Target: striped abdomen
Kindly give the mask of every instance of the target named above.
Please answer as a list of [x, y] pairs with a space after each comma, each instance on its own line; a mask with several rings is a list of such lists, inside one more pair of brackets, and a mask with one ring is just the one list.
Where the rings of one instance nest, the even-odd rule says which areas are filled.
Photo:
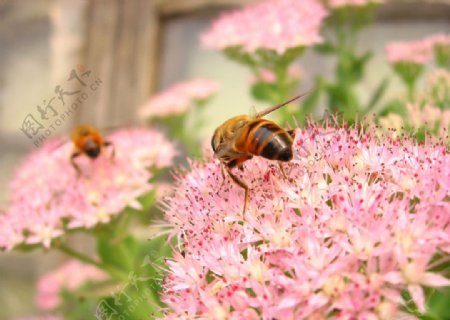
[[293, 156], [292, 150], [293, 138], [287, 131], [279, 127], [278, 125], [271, 121], [263, 119], [255, 119], [247, 124], [243, 129], [236, 144], [237, 149], [242, 152], [246, 152], [272, 160], [287, 161], [291, 160]]

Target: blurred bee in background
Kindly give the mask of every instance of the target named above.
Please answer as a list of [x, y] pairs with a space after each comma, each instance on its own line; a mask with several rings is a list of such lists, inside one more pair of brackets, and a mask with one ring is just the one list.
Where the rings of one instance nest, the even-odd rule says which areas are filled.
[[112, 151], [111, 158], [114, 158], [115, 154], [115, 150], [112, 142], [105, 140], [101, 135], [99, 130], [91, 126], [87, 125], [81, 125], [74, 128], [72, 132], [71, 139], [74, 145], [75, 149], [71, 155], [70, 160], [71, 164], [79, 175], [82, 173], [78, 165], [76, 164], [75, 159], [81, 155], [85, 155], [92, 160], [97, 158], [105, 147], [112, 146]]
[[242, 115], [236, 116], [228, 120], [216, 129], [212, 137], [211, 144], [215, 155], [220, 161], [222, 166], [234, 182], [245, 190], [245, 196], [243, 213], [245, 213], [249, 197], [249, 186], [230, 171], [236, 166], [243, 171], [243, 163], [255, 156], [260, 156], [272, 160], [277, 160], [281, 171], [284, 177], [287, 177], [280, 162], [286, 162], [292, 160], [293, 156], [292, 146], [295, 135], [295, 130], [285, 130], [272, 121], [264, 119], [262, 117], [306, 95], [306, 92], [282, 103], [268, 108], [258, 113], [253, 117], [246, 115]]

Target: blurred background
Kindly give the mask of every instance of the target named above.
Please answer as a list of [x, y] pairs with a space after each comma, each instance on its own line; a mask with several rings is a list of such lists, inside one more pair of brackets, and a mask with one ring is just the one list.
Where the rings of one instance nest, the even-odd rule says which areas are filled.
[[[199, 36], [220, 12], [250, 2], [238, 0], [41, 0], [0, 0], [0, 209], [7, 201], [7, 186], [15, 166], [25, 154], [35, 147], [20, 129], [27, 116], [55, 96], [58, 86], [66, 88], [66, 105], [77, 103], [78, 108], [67, 114], [67, 118], [50, 132], [51, 136], [68, 135], [72, 127], [80, 123], [92, 123], [101, 129], [138, 124], [137, 110], [155, 93], [177, 82], [200, 76], [220, 82], [220, 90], [204, 111], [207, 121], [200, 134], [208, 140], [214, 129], [225, 119], [237, 114], [247, 113], [252, 105], [262, 109], [262, 104], [252, 100], [249, 94], [250, 75], [247, 70], [225, 58], [221, 53], [204, 50], [200, 45]], [[358, 92], [363, 102], [383, 77], [392, 73], [384, 54], [384, 43], [395, 40], [412, 40], [438, 32], [450, 32], [450, 0], [421, 1], [386, 0], [377, 12], [375, 23], [363, 31], [361, 48], [374, 50], [375, 55], [368, 67], [368, 75]], [[34, 313], [33, 296], [35, 279], [63, 259], [58, 254], [36, 251], [30, 254], [0, 253], [0, 320]], [[302, 85], [299, 91], [307, 90], [312, 84], [313, 75], [331, 75], [333, 61], [310, 50], [298, 62], [302, 72]], [[68, 81], [74, 71], [82, 78], [82, 74], [96, 80], [97, 85], [82, 102], [70, 100], [70, 92], [80, 89], [81, 82]], [[399, 90], [400, 82], [394, 76], [384, 99], [391, 97]], [[85, 239], [76, 237], [71, 240], [80, 247], [90, 246]]]

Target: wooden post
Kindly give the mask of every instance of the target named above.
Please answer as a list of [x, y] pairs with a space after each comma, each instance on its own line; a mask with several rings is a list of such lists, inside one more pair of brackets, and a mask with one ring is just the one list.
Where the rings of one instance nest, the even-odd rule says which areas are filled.
[[157, 64], [157, 47], [159, 27], [157, 11], [154, 0], [134, 0], [130, 1], [116, 0], [90, 0], [87, 7], [85, 44], [82, 59], [82, 64], [92, 71], [92, 76], [99, 79], [101, 83], [97, 91], [84, 102], [78, 116], [77, 122], [91, 122], [101, 127], [124, 125], [130, 124], [136, 120], [137, 109], [141, 106], [155, 87]]

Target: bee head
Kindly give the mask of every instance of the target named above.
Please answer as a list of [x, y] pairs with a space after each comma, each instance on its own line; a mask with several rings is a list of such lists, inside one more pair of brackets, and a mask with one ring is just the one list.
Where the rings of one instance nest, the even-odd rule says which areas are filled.
[[93, 141], [95, 140], [87, 139], [85, 145], [85, 149], [84, 149], [86, 154], [89, 158], [93, 159], [97, 158], [100, 153], [100, 147], [97, 142]]

